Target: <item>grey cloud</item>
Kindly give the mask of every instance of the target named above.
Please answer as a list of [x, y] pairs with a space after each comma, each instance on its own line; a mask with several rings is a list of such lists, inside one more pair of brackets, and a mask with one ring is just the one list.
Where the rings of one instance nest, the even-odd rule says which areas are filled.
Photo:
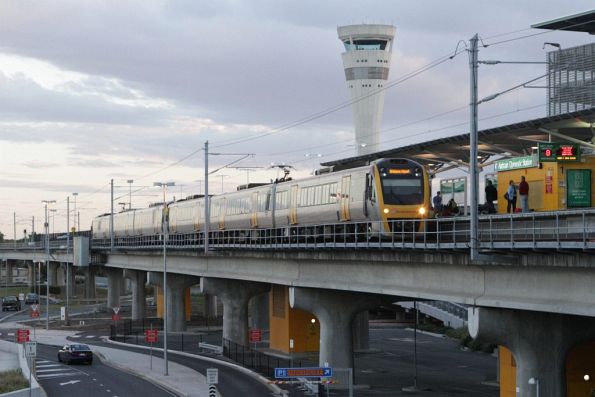
[[[161, 110], [113, 104], [96, 95], [68, 93], [48, 90], [31, 80], [21, 75], [10, 78], [0, 74], [0, 86], [3, 90], [0, 94], [0, 117], [4, 122], [14, 121], [87, 123], [149, 125], [163, 124], [168, 117], [167, 113]], [[85, 88], [83, 84], [78, 86], [80, 91], [89, 91], [97, 88], [97, 80], [92, 87]]]

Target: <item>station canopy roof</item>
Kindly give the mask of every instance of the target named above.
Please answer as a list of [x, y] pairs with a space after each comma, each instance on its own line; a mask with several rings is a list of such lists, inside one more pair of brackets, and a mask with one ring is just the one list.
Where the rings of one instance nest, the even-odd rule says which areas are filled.
[[580, 32], [585, 32], [591, 34], [595, 34], [595, 9], [582, 13], [564, 17], [553, 20], [532, 25], [532, 28], [555, 30], [562, 30]]
[[[481, 166], [486, 166], [492, 163], [494, 155], [498, 159], [504, 158], [530, 155], [539, 142], [569, 142], [580, 143], [582, 147], [592, 151], [595, 147], [595, 108], [536, 119], [484, 130], [478, 132], [478, 161]], [[470, 133], [461, 134], [359, 156], [322, 163], [325, 167], [333, 167], [337, 170], [365, 165], [378, 158], [407, 158], [418, 161], [428, 167], [430, 171], [435, 173], [461, 167], [468, 167], [470, 154]]]

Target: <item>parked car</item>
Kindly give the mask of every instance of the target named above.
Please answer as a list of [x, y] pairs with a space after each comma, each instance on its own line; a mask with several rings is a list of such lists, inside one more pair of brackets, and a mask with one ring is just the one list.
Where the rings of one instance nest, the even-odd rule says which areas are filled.
[[72, 343], [64, 346], [59, 350], [58, 355], [58, 361], [63, 362], [67, 364], [74, 363], [85, 363], [92, 364], [93, 360], [93, 353], [88, 345], [79, 343]]
[[39, 298], [37, 294], [35, 293], [27, 293], [25, 299], [25, 304], [39, 304]]
[[20, 302], [17, 298], [16, 296], [5, 296], [2, 300], [2, 311], [7, 311], [12, 310], [19, 311], [20, 309]]

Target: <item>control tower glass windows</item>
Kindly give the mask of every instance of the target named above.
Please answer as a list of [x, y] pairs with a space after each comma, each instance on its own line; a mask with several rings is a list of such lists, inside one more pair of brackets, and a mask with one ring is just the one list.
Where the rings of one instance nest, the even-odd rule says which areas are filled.
[[349, 41], [344, 41], [345, 48], [347, 51], [362, 50], [386, 50], [387, 40], [375, 39], [360, 39], [358, 40], [353, 40], [353, 44]]

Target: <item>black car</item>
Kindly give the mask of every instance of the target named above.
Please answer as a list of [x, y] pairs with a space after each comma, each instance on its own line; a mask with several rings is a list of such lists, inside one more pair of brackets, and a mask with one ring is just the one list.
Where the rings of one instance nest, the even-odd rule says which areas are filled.
[[7, 311], [12, 310], [19, 311], [20, 309], [20, 302], [17, 298], [16, 296], [7, 296], [2, 299], [2, 311]]
[[92, 364], [93, 360], [93, 353], [88, 345], [79, 343], [72, 343], [64, 346], [59, 350], [58, 355], [58, 361], [67, 363], [65, 364], [76, 363], [85, 363]]
[[25, 304], [38, 304], [39, 302], [39, 298], [37, 294], [35, 293], [27, 293], [25, 297]]

